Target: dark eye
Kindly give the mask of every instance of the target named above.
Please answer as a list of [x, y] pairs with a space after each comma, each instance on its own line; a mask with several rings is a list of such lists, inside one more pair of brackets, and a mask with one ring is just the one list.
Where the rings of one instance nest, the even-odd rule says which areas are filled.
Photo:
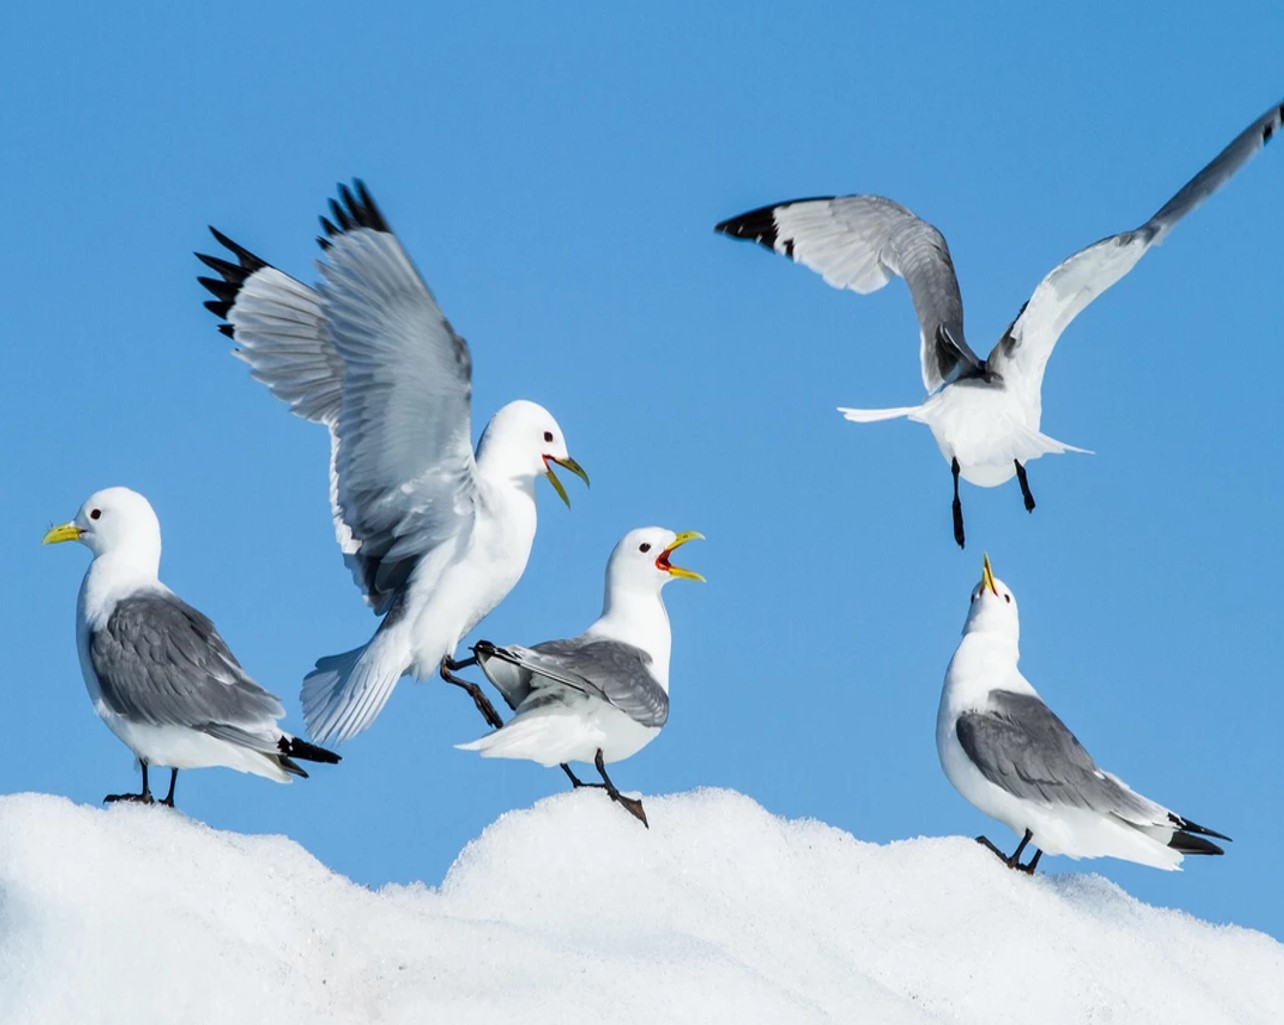
[[554, 436], [552, 432], [546, 430], [543, 435], [543, 438], [546, 443], [550, 443], [554, 440]]
[[651, 544], [643, 542], [639, 547], [639, 551], [643, 553], [649, 552], [651, 548]]
[[1011, 595], [1009, 594], [1005, 594], [1004, 596], [1005, 600], [1007, 603], [1011, 603]]
[[101, 515], [101, 510], [96, 508], [91, 510], [90, 517], [93, 520], [98, 520]]

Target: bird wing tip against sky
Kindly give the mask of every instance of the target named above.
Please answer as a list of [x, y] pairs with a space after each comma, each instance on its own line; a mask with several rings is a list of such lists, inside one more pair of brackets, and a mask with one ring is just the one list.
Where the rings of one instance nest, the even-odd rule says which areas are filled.
[[[287, 414], [228, 352], [196, 281], [211, 222], [302, 281], [314, 281], [316, 219], [339, 181], [363, 178], [473, 356], [475, 429], [508, 399], [526, 396], [553, 410], [594, 485], [567, 509], [538, 481], [540, 525], [525, 576], [475, 637], [526, 643], [571, 634], [598, 612], [603, 561], [624, 529], [648, 521], [701, 528], [707, 590], [673, 588], [672, 710], [662, 736], [629, 763], [627, 785], [650, 795], [710, 784], [742, 789], [777, 814], [815, 816], [871, 841], [998, 829], [952, 792], [933, 751], [934, 710], [985, 547], [1022, 600], [1022, 669], [1098, 760], [1146, 795], [1234, 835], [1231, 852], [1171, 875], [1111, 862], [1090, 865], [1145, 900], [1284, 934], [1284, 910], [1270, 882], [1284, 824], [1261, 811], [1284, 790], [1276, 725], [1284, 711], [1271, 639], [1281, 629], [1279, 519], [1284, 483], [1267, 369], [1277, 346], [1281, 153], [1267, 150], [1070, 326], [1054, 353], [1043, 395], [1043, 429], [1099, 454], [1040, 460], [1030, 472], [1039, 508], [1027, 515], [1013, 487], [967, 492], [968, 550], [949, 539], [949, 475], [921, 427], [846, 424], [834, 408], [902, 405], [920, 398], [914, 313], [901, 282], [866, 297], [829, 289], [811, 273], [713, 234], [713, 223], [784, 197], [868, 191], [890, 196], [942, 230], [957, 266], [972, 347], [987, 352], [1044, 274], [1085, 243], [1137, 224], [1280, 93], [1278, 4], [1178, 5], [1161, 18], [1095, 6], [1013, 19], [940, 4], [871, 9], [835, 4], [801, 10], [787, 23], [769, 3], [533, 10], [485, 3], [454, 20], [411, 4], [372, 5], [354, 32], [342, 6], [325, 1], [309, 19], [233, 1], [213, 9], [21, 9], [12, 16], [13, 53], [0, 71], [11, 196], [0, 336], [10, 340], [0, 421], [11, 590], [4, 636], [11, 655], [0, 784], [94, 802], [128, 776], [130, 756], [95, 719], [81, 685], [71, 627], [85, 553], [37, 543], [94, 489], [124, 483], [150, 498], [165, 530], [162, 579], [211, 618], [251, 675], [286, 703], [286, 728], [301, 732], [298, 684], [317, 656], [361, 644], [374, 628], [335, 546], [326, 493], [326, 432]], [[184, 810], [221, 828], [285, 833], [358, 882], [439, 878], [464, 844], [501, 813], [562, 788], [562, 774], [455, 751], [481, 724], [468, 698], [442, 686], [400, 686], [376, 727], [347, 744], [342, 765], [291, 788], [214, 770], [183, 782]]]

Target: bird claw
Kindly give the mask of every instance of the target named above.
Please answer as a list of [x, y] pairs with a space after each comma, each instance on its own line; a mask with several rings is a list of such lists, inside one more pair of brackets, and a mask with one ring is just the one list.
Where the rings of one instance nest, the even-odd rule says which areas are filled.
[[641, 822], [649, 830], [649, 824], [641, 799], [626, 797], [617, 791], [610, 794], [612, 800], [619, 804], [627, 811]]
[[[140, 793], [112, 794], [106, 795], [103, 799], [103, 803], [109, 804], [121, 802], [130, 803], [138, 803], [149, 805], [156, 803], [151, 793], [145, 791]], [[172, 802], [169, 802], [169, 806], [172, 807]]]

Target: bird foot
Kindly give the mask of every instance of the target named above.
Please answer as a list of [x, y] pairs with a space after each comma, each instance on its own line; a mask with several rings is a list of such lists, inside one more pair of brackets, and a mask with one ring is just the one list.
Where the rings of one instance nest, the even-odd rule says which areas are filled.
[[[147, 805], [151, 805], [155, 803], [153, 796], [149, 791], [144, 791], [140, 793], [110, 794], [103, 798], [103, 803], [115, 803], [119, 802], [132, 803], [139, 803]], [[168, 805], [172, 808], [172, 800]]]
[[619, 804], [627, 811], [641, 822], [649, 830], [649, 824], [641, 799], [627, 797], [616, 791], [608, 791], [609, 795], [613, 801]]
[[1005, 854], [985, 836], [979, 836], [974, 839], [997, 856], [1008, 868], [1033, 876], [1043, 851], [1038, 850], [1029, 862], [1025, 864], [1020, 864], [1019, 857], [1025, 845], [1024, 841], [1011, 856]]
[[454, 675], [451, 671], [451, 663], [444, 659], [440, 667], [440, 675], [442, 679], [466, 691], [472, 699], [475, 706], [489, 725], [494, 729], [500, 729], [504, 724], [494, 707], [477, 684]]

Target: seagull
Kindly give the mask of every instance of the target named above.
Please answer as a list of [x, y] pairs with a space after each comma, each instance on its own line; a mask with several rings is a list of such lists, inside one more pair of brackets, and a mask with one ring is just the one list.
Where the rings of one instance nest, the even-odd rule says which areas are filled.
[[961, 548], [965, 542], [958, 478], [983, 487], [996, 487], [1017, 476], [1027, 512], [1035, 508], [1025, 464], [1047, 453], [1088, 452], [1040, 433], [1041, 391], [1045, 367], [1060, 334], [1084, 308], [1121, 278], [1183, 218], [1232, 177], [1280, 128], [1284, 105], [1280, 103], [1254, 122], [1141, 226], [1100, 240], [1070, 256], [1045, 276], [984, 361], [966, 343], [959, 286], [946, 242], [939, 230], [894, 201], [877, 195], [852, 195], [796, 200], [766, 206], [718, 223], [716, 232], [757, 242], [821, 274], [829, 285], [865, 294], [881, 289], [895, 275], [906, 280], [919, 322], [921, 374], [927, 396], [920, 405], [883, 409], [838, 409], [848, 420], [865, 423], [904, 417], [928, 425], [953, 476], [953, 536]]
[[331, 435], [330, 498], [337, 541], [364, 599], [382, 619], [370, 641], [355, 650], [319, 659], [301, 689], [305, 722], [314, 739], [344, 741], [370, 726], [405, 673], [422, 680], [435, 673], [467, 690], [492, 726], [501, 722], [478, 687], [453, 675], [455, 649], [462, 638], [507, 595], [525, 570], [536, 529], [535, 478], [543, 473], [568, 507], [570, 499], [552, 467], [559, 464], [588, 483], [588, 476], [567, 450], [562, 430], [549, 411], [529, 400], [512, 401], [491, 417], [474, 452], [470, 442], [471, 357], [467, 344], [453, 329], [365, 187], [359, 180], [330, 202], [331, 218], [323, 217], [321, 281], [314, 290], [280, 271], [212, 227], [213, 237], [237, 259], [195, 254], [221, 277], [198, 279], [216, 298], [204, 304], [224, 321], [219, 329], [237, 343], [235, 354], [296, 416], [325, 425]]
[[173, 807], [178, 770], [219, 765], [286, 783], [292, 775], [309, 776], [293, 759], [325, 763], [339, 763], [340, 756], [283, 732], [277, 722], [285, 713], [280, 701], [247, 675], [209, 618], [182, 600], [158, 579], [161, 544], [160, 525], [148, 499], [129, 488], [111, 487], [90, 495], [72, 521], [47, 531], [44, 544], [79, 541], [95, 556], [82, 582], [77, 603], [76, 638], [83, 676], [97, 714], [139, 760], [142, 776], [141, 792], [107, 795], [103, 801], [154, 803], [147, 776], [150, 764], [171, 768], [169, 790], [160, 803]]
[[[962, 638], [947, 669], [937, 720], [937, 747], [942, 767], [953, 786], [976, 808], [1009, 826], [1022, 840], [1009, 857], [984, 836], [976, 838], [1011, 867], [1033, 875], [1042, 853], [1063, 854], [1075, 859], [1109, 856], [1168, 870], [1177, 870], [1185, 854], [1222, 855], [1224, 850], [1204, 837], [1230, 841], [1229, 837], [1184, 818], [1132, 790], [1118, 777], [1099, 768], [1074, 735], [1047, 706], [1019, 670], [1019, 622], [1017, 605], [1011, 590], [994, 576], [986, 555], [980, 582], [973, 591]], [[1023, 851], [1033, 842], [1036, 852], [1027, 864], [1019, 862]]]
[[[560, 764], [575, 787], [596, 786], [647, 826], [642, 801], [619, 794], [604, 765], [629, 758], [653, 740], [667, 721], [669, 706], [670, 625], [660, 591], [674, 578], [704, 581], [701, 575], [669, 561], [677, 547], [703, 537], [697, 532], [677, 533], [656, 526], [631, 530], [617, 543], [607, 563], [604, 606], [601, 616], [577, 637], [544, 642], [529, 648], [480, 642], [473, 648], [475, 661], [516, 713], [506, 726], [458, 748], [477, 751], [484, 757], [527, 759], [548, 767]], [[568, 766], [571, 761], [593, 763], [603, 782], [585, 785]]]

